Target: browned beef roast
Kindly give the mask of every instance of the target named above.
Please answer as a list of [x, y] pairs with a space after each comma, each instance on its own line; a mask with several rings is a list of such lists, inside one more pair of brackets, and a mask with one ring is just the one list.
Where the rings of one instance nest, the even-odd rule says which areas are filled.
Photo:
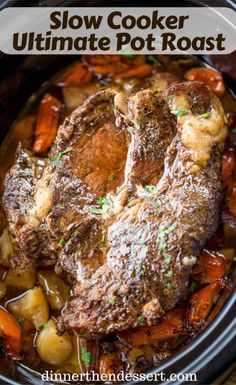
[[[99, 92], [90, 98], [66, 120], [60, 129], [48, 160], [35, 159], [33, 155], [19, 147], [15, 164], [10, 171], [5, 182], [4, 204], [15, 249], [15, 256], [12, 260], [13, 265], [19, 265], [23, 268], [35, 260], [40, 264], [48, 264], [57, 262], [57, 272], [66, 272], [68, 278], [79, 279], [89, 276], [104, 262], [103, 232], [101, 222], [101, 216], [94, 213], [100, 207], [94, 207], [98, 198], [115, 189], [123, 183], [127, 149], [130, 139], [130, 133], [115, 124], [114, 103], [115, 90], [108, 89]], [[152, 162], [152, 171], [146, 171], [146, 182], [150, 182], [151, 176], [160, 171], [163, 165], [163, 150], [171, 141], [171, 133], [174, 129], [174, 118], [170, 116], [167, 105], [163, 108], [164, 101], [159, 99], [156, 93], [148, 91], [138, 97], [139, 103], [144, 103], [139, 118], [146, 122], [145, 110], [151, 103], [149, 118], [149, 133], [158, 139], [166, 137], [165, 144], [161, 142]], [[145, 157], [149, 152], [146, 138], [143, 145]], [[155, 82], [159, 88], [167, 83], [160, 82], [161, 76]], [[176, 80], [173, 76], [169, 76], [168, 81]]]
[[[64, 271], [67, 277], [78, 281], [74, 291], [74, 296], [69, 302], [60, 321], [60, 328], [73, 328], [83, 336], [99, 336], [139, 325], [139, 317], [144, 316], [148, 324], [154, 324], [167, 310], [171, 309], [186, 292], [189, 274], [202, 248], [217, 227], [221, 195], [220, 172], [220, 155], [226, 133], [223, 111], [219, 101], [202, 82], [175, 84], [161, 95], [153, 90], [144, 90], [128, 98], [114, 90], [109, 89], [99, 92], [90, 98], [66, 120], [60, 129], [48, 160], [39, 160], [19, 147], [16, 163], [10, 171], [5, 182], [4, 204], [16, 253], [14, 263], [23, 267], [34, 259], [39, 263], [57, 263], [57, 271]], [[201, 115], [208, 111], [212, 114], [207, 118]], [[97, 197], [103, 197], [97, 206]], [[164, 167], [164, 176], [160, 177]]]
[[[184, 296], [187, 290], [189, 275], [204, 245], [218, 227], [221, 198], [220, 157], [226, 133], [224, 114], [221, 104], [205, 84], [197, 82], [176, 84], [165, 92], [172, 114], [177, 115], [177, 133], [166, 152], [164, 174], [159, 182], [154, 186], [142, 186], [149, 158], [152, 166], [152, 156], [159, 147], [158, 141], [150, 137], [151, 143], [142, 147], [142, 138], [148, 139], [144, 131], [149, 132], [149, 119], [135, 123], [140, 110], [145, 105], [138, 102], [139, 94], [127, 101], [119, 95], [115, 98], [116, 107], [123, 123], [135, 127], [132, 131], [133, 143], [127, 157], [128, 171], [127, 181], [132, 181], [133, 200], [124, 202], [118, 213], [112, 217], [112, 207], [108, 224], [107, 237], [108, 249], [105, 263], [90, 279], [77, 283], [73, 296], [67, 305], [60, 323], [60, 328], [74, 328], [80, 335], [97, 337], [111, 332], [139, 326], [140, 317], [144, 317], [146, 324], [154, 324]], [[152, 103], [150, 102], [145, 110], [145, 116], [152, 115]], [[139, 153], [143, 169], [137, 166]], [[147, 147], [148, 157], [143, 156]], [[129, 175], [133, 176], [133, 169], [135, 177], [130, 179]], [[166, 109], [165, 103], [161, 108]]]

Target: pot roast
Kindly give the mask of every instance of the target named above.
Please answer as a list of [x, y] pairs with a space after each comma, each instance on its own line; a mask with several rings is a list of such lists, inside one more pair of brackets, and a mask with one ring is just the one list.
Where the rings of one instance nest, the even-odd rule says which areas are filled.
[[60, 128], [54, 144], [47, 159], [36, 158], [33, 154], [19, 147], [15, 163], [7, 175], [3, 202], [15, 251], [12, 263], [23, 268], [34, 261], [39, 264], [55, 264], [57, 272], [75, 284], [74, 291], [58, 323], [61, 331], [72, 328], [79, 334], [88, 337], [100, 337], [112, 332], [140, 326], [140, 316], [149, 325], [156, 324], [161, 317], [184, 297], [188, 288], [190, 273], [204, 245], [217, 229], [222, 196], [220, 170], [220, 160], [226, 134], [224, 112], [218, 99], [204, 83], [190, 82], [168, 84], [168, 88], [160, 92], [154, 87], [142, 90], [130, 96], [113, 89], [105, 89], [88, 98], [85, 103], [68, 117]]

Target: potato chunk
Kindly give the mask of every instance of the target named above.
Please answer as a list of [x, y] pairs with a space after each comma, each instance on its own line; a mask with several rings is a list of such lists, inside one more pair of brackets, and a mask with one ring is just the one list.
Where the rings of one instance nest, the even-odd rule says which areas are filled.
[[16, 318], [20, 317], [27, 320], [31, 321], [37, 329], [43, 324], [47, 323], [49, 316], [49, 309], [47, 301], [45, 295], [40, 287], [35, 287], [25, 293], [19, 297], [7, 303], [7, 308]]
[[0, 262], [3, 266], [10, 267], [9, 258], [14, 255], [13, 254], [14, 252], [12, 242], [10, 236], [9, 231], [6, 227], [0, 237]]
[[7, 274], [5, 279], [5, 283], [7, 286], [11, 286], [16, 287], [20, 289], [25, 289], [25, 290], [33, 288], [35, 286], [36, 276], [36, 271], [35, 266], [31, 266], [31, 267], [26, 268], [22, 271], [23, 270], [20, 271], [16, 269], [12, 269], [10, 268]]
[[56, 309], [59, 310], [63, 308], [68, 298], [70, 293], [70, 289], [68, 285], [54, 272], [49, 270], [44, 270], [46, 271], [40, 271], [38, 274], [38, 280], [39, 284], [43, 289], [43, 290], [52, 309]]
[[52, 319], [47, 323], [46, 327], [41, 330], [38, 336], [36, 343], [36, 347], [38, 354], [42, 360], [48, 363], [53, 365], [58, 366], [62, 365], [69, 357], [72, 353], [73, 349], [73, 346], [69, 336], [66, 333], [62, 336], [58, 336], [56, 333], [56, 327], [55, 323]]

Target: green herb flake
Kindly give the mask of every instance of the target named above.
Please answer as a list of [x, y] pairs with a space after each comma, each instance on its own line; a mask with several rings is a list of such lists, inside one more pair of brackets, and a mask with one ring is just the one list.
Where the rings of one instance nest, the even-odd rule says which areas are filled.
[[168, 95], [167, 99], [168, 101], [172, 101], [174, 99], [174, 95]]
[[59, 153], [52, 157], [48, 157], [47, 159], [54, 162], [57, 167], [60, 164], [61, 160], [62, 157], [66, 154], [72, 151], [72, 148], [70, 147], [68, 147], [64, 150], [59, 152]]
[[173, 270], [170, 270], [165, 274], [166, 278], [172, 278], [174, 274]]
[[138, 130], [139, 129], [141, 128], [141, 123], [139, 119], [137, 118], [135, 123]]
[[100, 240], [99, 242], [100, 244], [104, 244], [106, 240], [105, 241], [105, 236], [103, 235]]
[[108, 351], [106, 353], [107, 356], [111, 357], [113, 354], [112, 352]]
[[190, 291], [193, 292], [197, 289], [197, 284], [193, 281], [190, 286]]
[[144, 316], [140, 316], [137, 320], [138, 322], [143, 324], [144, 323], [146, 322], [146, 318]]
[[207, 113], [204, 113], [198, 116], [199, 118], [203, 118], [208, 119], [210, 118], [211, 114], [210, 112], [205, 112]]
[[27, 176], [33, 176], [33, 172], [32, 169], [28, 168], [27, 167], [24, 171], [24, 174]]
[[145, 239], [141, 239], [140, 242], [141, 245], [143, 245], [147, 242], [146, 241]]
[[128, 52], [125, 52], [120, 55], [123, 56], [125, 58], [130, 59], [134, 57], [134, 55], [133, 54]]
[[66, 245], [67, 241], [62, 237], [59, 241], [58, 244], [60, 247], [64, 247]]
[[183, 109], [174, 109], [176, 110], [171, 110], [171, 113], [177, 116], [183, 116], [188, 115], [189, 112]]
[[167, 283], [166, 288], [170, 290], [174, 287], [172, 285], [171, 283]]
[[144, 189], [148, 194], [153, 195], [157, 193], [158, 192], [158, 188], [154, 185], [146, 185], [145, 184]]
[[47, 224], [45, 224], [43, 228], [44, 230], [48, 232], [49, 230], [49, 225]]
[[130, 126], [129, 127], [128, 125], [127, 130], [131, 135], [134, 131], [134, 127]]
[[93, 208], [91, 212], [93, 213], [91, 214], [97, 214], [95, 215], [99, 214], [100, 215], [105, 213], [110, 209], [110, 205], [108, 199], [105, 197], [101, 197], [97, 200], [96, 204], [100, 206], [99, 210], [98, 208]]
[[147, 58], [148, 61], [153, 64], [157, 66], [161, 66], [162, 65], [158, 59], [154, 56], [152, 55], [148, 55]]
[[91, 352], [89, 351], [88, 350], [86, 346], [84, 346], [83, 348], [82, 346], [81, 353], [81, 359], [83, 363], [87, 366], [89, 366], [89, 365], [94, 363], [94, 358]]
[[233, 127], [231, 130], [232, 133], [236, 133], [236, 127]]
[[21, 317], [19, 317], [15, 320], [17, 320], [18, 324], [23, 325], [24, 321], [25, 323], [25, 318]]
[[157, 201], [151, 204], [153, 205], [150, 205], [154, 208], [159, 208], [161, 206], [161, 202], [159, 201]]
[[165, 262], [169, 263], [171, 260], [171, 255], [165, 252], [163, 254], [165, 261]]
[[136, 274], [139, 275], [143, 275], [143, 272], [142, 263], [140, 262], [137, 267], [136, 270]]
[[109, 303], [114, 306], [116, 302], [116, 301], [115, 297], [113, 297], [109, 299]]
[[48, 323], [44, 324], [41, 324], [36, 327], [37, 330], [42, 330], [50, 327], [50, 324]]

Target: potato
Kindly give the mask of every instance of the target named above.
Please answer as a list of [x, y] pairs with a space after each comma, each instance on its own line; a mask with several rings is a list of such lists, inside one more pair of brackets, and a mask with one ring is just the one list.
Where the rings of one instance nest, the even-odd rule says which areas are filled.
[[37, 352], [41, 359], [49, 364], [53, 365], [58, 366], [62, 365], [69, 357], [72, 353], [73, 349], [73, 346], [69, 336], [66, 333], [62, 336], [58, 336], [56, 333], [56, 327], [55, 323], [52, 319], [47, 323], [46, 327], [41, 330], [37, 338], [36, 345]]
[[0, 262], [3, 266], [8, 267], [10, 266], [9, 259], [13, 254], [14, 252], [12, 242], [10, 236], [9, 230], [6, 227], [2, 233], [0, 237]]
[[43, 289], [43, 290], [52, 309], [56, 309], [59, 310], [63, 308], [68, 298], [70, 293], [70, 289], [68, 285], [54, 272], [49, 270], [44, 270], [46, 271], [40, 271], [38, 274], [38, 280], [39, 284]]
[[30, 289], [34, 287], [35, 286], [36, 276], [36, 271], [35, 266], [31, 266], [31, 267], [26, 268], [22, 271], [23, 270], [19, 271], [20, 270], [10, 268], [7, 274], [5, 279], [5, 283], [7, 286], [11, 286], [16, 287], [20, 289]]
[[12, 300], [7, 303], [7, 307], [10, 312], [17, 318], [22, 318], [33, 322], [34, 325], [37, 329], [41, 325], [47, 323], [49, 316], [49, 307], [45, 295], [40, 287], [35, 287], [22, 295], [16, 299]]

